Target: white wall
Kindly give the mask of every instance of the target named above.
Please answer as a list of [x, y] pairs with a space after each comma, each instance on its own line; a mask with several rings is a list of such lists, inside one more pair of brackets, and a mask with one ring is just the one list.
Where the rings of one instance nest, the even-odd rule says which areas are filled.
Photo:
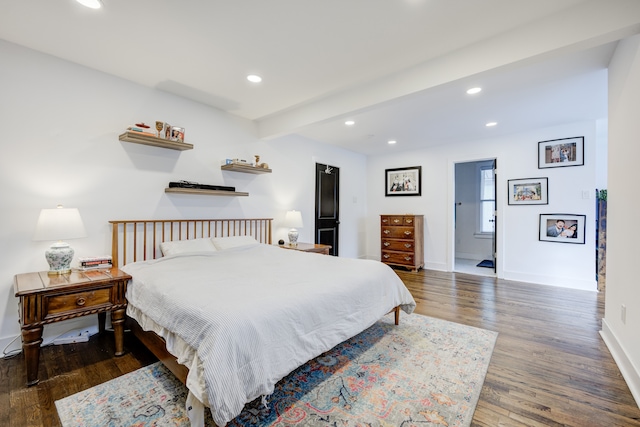
[[[43, 254], [50, 243], [31, 241], [40, 209], [62, 205], [79, 208], [88, 234], [87, 238], [70, 241], [78, 256], [110, 253], [110, 219], [274, 217], [274, 240], [285, 238], [287, 229], [279, 226], [285, 211], [294, 208], [302, 211], [305, 225], [300, 231], [300, 241], [313, 241], [315, 161], [341, 167], [341, 218], [340, 255], [348, 257], [364, 257], [366, 197], [361, 178], [366, 174], [366, 158], [361, 155], [294, 137], [268, 142], [257, 140], [252, 123], [207, 106], [136, 84], [5, 42], [0, 40], [0, 117], [3, 133], [0, 161], [0, 209], [3, 213], [0, 230], [2, 244], [0, 262], [0, 329], [0, 349], [19, 334], [16, 298], [13, 289], [14, 274], [49, 269]], [[150, 122], [163, 120], [186, 128], [186, 141], [195, 145], [195, 149], [181, 152], [118, 141], [118, 136], [128, 125], [141, 121]], [[181, 179], [232, 186], [249, 193], [249, 197], [230, 197], [167, 195], [163, 191], [169, 182]], [[256, 175], [220, 171], [221, 161], [232, 156], [252, 159], [255, 153], [274, 170], [272, 174]], [[45, 327], [45, 339], [74, 328], [73, 321]], [[20, 347], [19, 338], [8, 349]]]
[[[507, 137], [480, 140], [448, 146], [444, 145], [414, 151], [395, 154], [390, 149], [388, 154], [369, 158], [367, 170], [369, 186], [368, 192], [370, 231], [367, 246], [370, 258], [380, 259], [379, 242], [380, 233], [378, 216], [382, 214], [411, 213], [425, 215], [425, 268], [450, 271], [453, 260], [453, 183], [455, 163], [496, 158], [498, 166], [497, 195], [498, 226], [497, 231], [497, 277], [513, 280], [591, 290], [596, 291], [595, 270], [595, 204], [594, 195], [596, 170], [595, 161], [595, 122], [580, 122]], [[539, 213], [565, 213], [586, 215], [586, 243], [582, 245], [540, 242], [538, 238]], [[585, 136], [585, 166], [538, 169], [537, 151], [539, 141], [570, 137]], [[506, 206], [507, 179], [549, 177], [549, 205]], [[385, 197], [382, 186], [385, 168], [422, 166], [422, 197]], [[590, 196], [583, 198], [583, 190]]]
[[[636, 225], [638, 221], [637, 180], [635, 173], [638, 169], [640, 124], [638, 117], [640, 110], [640, 36], [634, 36], [619, 43], [609, 67], [609, 127], [607, 227], [607, 273], [605, 315], [602, 327], [602, 335], [636, 400], [640, 405], [640, 335], [638, 329], [640, 322], [640, 286], [638, 282], [638, 244], [640, 232]], [[626, 306], [626, 321], [622, 321], [621, 306]]]

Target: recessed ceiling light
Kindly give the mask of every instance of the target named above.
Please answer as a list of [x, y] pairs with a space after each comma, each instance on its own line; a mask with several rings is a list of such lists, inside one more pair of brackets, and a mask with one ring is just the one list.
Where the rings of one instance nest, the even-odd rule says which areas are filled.
[[345, 120], [345, 125], [349, 126], [353, 126], [355, 123], [355, 121], [351, 120], [347, 120], [346, 122]]
[[490, 122], [485, 125], [487, 127], [492, 127], [497, 125], [497, 122]]
[[472, 94], [476, 94], [482, 91], [482, 88], [478, 87], [476, 87], [468, 89], [466, 93], [471, 95]]
[[94, 9], [98, 9], [102, 7], [102, 2], [99, 0], [75, 0], [79, 3], [87, 7]]
[[389, 144], [391, 145], [396, 144], [397, 141], [395, 140], [389, 140], [388, 143]]
[[248, 75], [247, 78], [248, 81], [255, 83], [259, 83], [263, 80], [262, 79], [260, 76], [256, 75]]

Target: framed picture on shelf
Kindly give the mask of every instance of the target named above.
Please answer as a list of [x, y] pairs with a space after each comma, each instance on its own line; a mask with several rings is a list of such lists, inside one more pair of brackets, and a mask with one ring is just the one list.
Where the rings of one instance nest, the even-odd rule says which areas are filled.
[[421, 196], [421, 166], [413, 166], [415, 167], [410, 167], [394, 169], [385, 169], [385, 179], [386, 183], [385, 190], [385, 196]]
[[539, 227], [539, 240], [544, 241], [562, 243], [585, 244], [585, 230], [586, 216], [573, 214], [540, 214]]
[[580, 166], [584, 165], [584, 137], [568, 138], [544, 141], [538, 142], [538, 169], [573, 166]]
[[544, 177], [534, 178], [516, 179], [508, 180], [508, 194], [507, 199], [509, 205], [544, 205], [548, 204], [548, 178]]

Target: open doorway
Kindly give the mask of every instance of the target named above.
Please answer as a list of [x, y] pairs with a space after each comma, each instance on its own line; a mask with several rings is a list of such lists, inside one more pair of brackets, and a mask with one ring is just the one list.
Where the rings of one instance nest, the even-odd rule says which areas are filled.
[[497, 263], [496, 255], [496, 190], [495, 159], [455, 163], [454, 184], [455, 193], [454, 198], [454, 255], [453, 271], [486, 276], [495, 276]]

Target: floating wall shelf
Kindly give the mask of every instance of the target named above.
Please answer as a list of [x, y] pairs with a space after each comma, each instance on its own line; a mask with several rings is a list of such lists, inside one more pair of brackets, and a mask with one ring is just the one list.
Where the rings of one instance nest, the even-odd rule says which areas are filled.
[[193, 149], [193, 145], [188, 143], [174, 141], [147, 135], [143, 135], [138, 132], [131, 131], [127, 131], [119, 136], [119, 140], [134, 143], [153, 146], [170, 149], [179, 150], [181, 151]]
[[250, 193], [242, 192], [238, 192], [218, 190], [212, 190], [191, 188], [167, 187], [165, 189], [165, 193], [184, 194], [204, 195], [223, 196], [248, 196]]
[[242, 172], [244, 173], [259, 174], [270, 173], [273, 171], [270, 169], [238, 164], [227, 164], [221, 166], [221, 170], [228, 171]]

